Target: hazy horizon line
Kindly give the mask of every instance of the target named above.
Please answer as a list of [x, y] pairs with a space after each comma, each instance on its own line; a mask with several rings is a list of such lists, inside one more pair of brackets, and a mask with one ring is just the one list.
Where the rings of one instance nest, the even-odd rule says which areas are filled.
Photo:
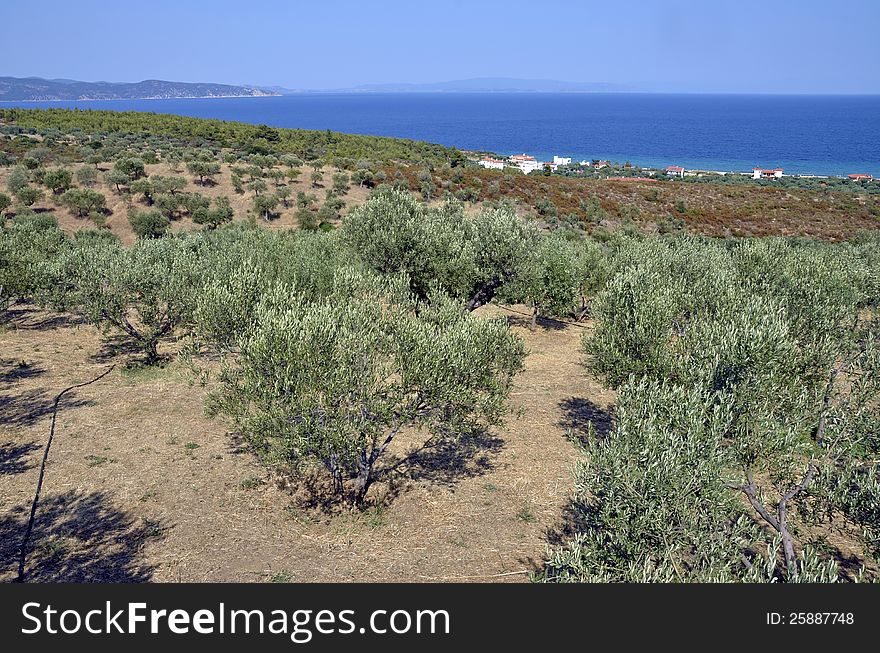
[[[326, 87], [321, 88], [288, 86], [280, 83], [265, 83], [167, 79], [148, 77], [135, 81], [118, 81], [77, 79], [62, 76], [46, 77], [38, 75], [28, 75], [19, 77], [12, 75], [0, 75], [14, 79], [36, 79], [48, 81], [85, 83], [90, 84], [135, 84], [151, 81], [190, 84], [211, 84], [244, 87], [265, 90], [282, 90], [294, 94], [332, 94], [347, 93], [370, 94], [450, 94], [454, 93], [469, 94], [561, 94], [581, 95], [585, 94], [670, 95], [748, 95], [752, 96], [769, 95], [804, 96], [880, 96], [880, 91], [766, 90], [721, 90], [657, 88], [657, 83], [561, 80], [549, 78], [522, 78], [498, 76], [488, 76], [425, 82], [369, 82], [348, 86]], [[440, 90], [418, 89], [438, 85], [478, 81], [482, 80], [580, 85], [585, 86], [612, 86], [621, 88], [613, 90], [600, 89], [594, 90], [540, 90], [524, 88], [464, 90], [460, 89]], [[404, 87], [394, 90], [382, 90], [381, 87]]]

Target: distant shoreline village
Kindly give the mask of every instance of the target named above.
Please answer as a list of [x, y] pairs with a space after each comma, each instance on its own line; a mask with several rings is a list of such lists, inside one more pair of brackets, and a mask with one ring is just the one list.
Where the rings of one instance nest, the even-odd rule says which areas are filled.
[[[754, 168], [748, 172], [689, 169], [675, 165], [669, 165], [664, 169], [638, 166], [627, 163], [621, 167], [627, 171], [637, 171], [644, 174], [648, 177], [634, 176], [609, 177], [608, 179], [654, 181], [660, 176], [684, 178], [689, 177], [739, 175], [750, 177], [756, 180], [770, 180], [785, 177], [816, 179], [847, 179], [856, 183], [873, 181], [873, 176], [865, 173], [852, 173], [845, 175], [784, 174], [784, 168]], [[574, 164], [572, 157], [554, 155], [552, 161], [539, 161], [533, 156], [524, 153], [503, 157], [485, 155], [475, 160], [478, 166], [489, 169], [516, 169], [526, 175], [538, 171], [558, 172], [562, 167], [574, 171], [586, 169], [596, 171], [613, 167], [610, 161], [597, 159], [580, 161]]]

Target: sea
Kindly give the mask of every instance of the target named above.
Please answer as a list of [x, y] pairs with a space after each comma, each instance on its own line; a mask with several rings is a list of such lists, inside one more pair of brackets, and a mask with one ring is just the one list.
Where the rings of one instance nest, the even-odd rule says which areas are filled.
[[525, 153], [547, 161], [555, 155], [581, 160], [604, 159], [649, 167], [679, 165], [691, 169], [744, 172], [756, 168], [783, 168], [786, 174], [840, 175], [860, 172], [880, 177], [880, 95], [866, 96], [641, 94], [435, 93], [388, 94], [384, 93], [304, 93], [296, 95], [265, 97], [0, 103], [0, 107], [66, 107], [165, 113], [269, 125], [417, 139], [470, 150], [490, 151], [502, 155]]

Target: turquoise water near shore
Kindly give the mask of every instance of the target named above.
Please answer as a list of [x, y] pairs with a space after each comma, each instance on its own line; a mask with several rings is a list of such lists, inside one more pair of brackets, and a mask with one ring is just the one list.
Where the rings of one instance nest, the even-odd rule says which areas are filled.
[[598, 158], [655, 167], [674, 165], [710, 170], [747, 171], [754, 167], [784, 168], [786, 173], [838, 175], [864, 171], [880, 178], [880, 96], [800, 96], [593, 94], [457, 94], [451, 93], [365, 94], [304, 94], [281, 97], [4, 103], [0, 106], [57, 107], [149, 111], [270, 125], [418, 139], [466, 149], [487, 150], [505, 155], [526, 152], [546, 161], [554, 155], [571, 156], [577, 160]]

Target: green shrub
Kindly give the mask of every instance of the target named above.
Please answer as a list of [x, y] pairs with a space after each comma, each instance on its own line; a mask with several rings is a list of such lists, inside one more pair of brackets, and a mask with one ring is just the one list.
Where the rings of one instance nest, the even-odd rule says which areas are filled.
[[102, 211], [105, 207], [106, 199], [102, 193], [89, 189], [77, 189], [73, 188], [66, 191], [60, 198], [60, 203], [64, 206], [75, 212], [78, 216], [83, 217], [93, 212], [97, 212]]
[[[551, 582], [757, 582], [777, 580], [780, 541], [759, 528], [725, 480], [733, 461], [725, 442], [734, 418], [732, 405], [697, 390], [644, 379], [622, 387], [612, 430], [605, 439], [589, 434], [584, 462], [578, 467], [576, 512], [580, 521], [579, 532], [567, 546], [554, 551], [538, 579]], [[788, 581], [827, 581], [837, 579], [837, 564], [819, 562], [815, 551], [806, 548], [789, 576]]]
[[[610, 385], [622, 391], [612, 437], [628, 427], [624, 420], [632, 412], [642, 421], [627, 447], [650, 446], [651, 421], [657, 410], [674, 401], [663, 397], [671, 384], [698, 398], [708, 408], [677, 418], [665, 428], [671, 433], [691, 422], [724, 416], [723, 436], [704, 448], [707, 459], [717, 461], [716, 479], [743, 508], [743, 516], [763, 524], [762, 534], [749, 544], [749, 550], [782, 549], [779, 560], [774, 553], [760, 564], [762, 577], [792, 580], [832, 578], [832, 567], [818, 564], [818, 554], [808, 549], [803, 527], [822, 523], [842, 515], [863, 530], [865, 556], [877, 550], [876, 508], [880, 490], [875, 461], [880, 453], [878, 402], [880, 395], [880, 350], [877, 343], [877, 314], [872, 310], [875, 269], [858, 248], [789, 243], [776, 239], [738, 242], [728, 246], [688, 239], [637, 242], [617, 254], [618, 270], [595, 300], [597, 329], [583, 338], [593, 369]], [[759, 565], [753, 561], [731, 572], [732, 555], [719, 554], [708, 577], [750, 579]], [[655, 539], [641, 543], [653, 564], [669, 556], [671, 544]], [[704, 579], [702, 566], [677, 558], [681, 579]], [[702, 518], [704, 536], [723, 532], [731, 517]], [[618, 495], [615, 511], [642, 510], [629, 495]], [[671, 542], [688, 528], [665, 530], [660, 519], [655, 526]], [[619, 456], [638, 468], [626, 447], [602, 452]], [[582, 572], [604, 574], [611, 568], [588, 564]], [[629, 539], [631, 532], [608, 532], [601, 537]], [[664, 445], [671, 456], [683, 453], [673, 441]], [[584, 490], [593, 496], [606, 490], [595, 484]], [[684, 461], [681, 477], [696, 463]], [[655, 579], [671, 578], [672, 566]], [[673, 480], [678, 472], [672, 468], [664, 472]], [[766, 532], [775, 535], [780, 542], [767, 540]], [[604, 530], [623, 528], [620, 522]], [[620, 559], [622, 569], [632, 561]], [[591, 460], [601, 454], [591, 450]]]
[[36, 220], [18, 220], [8, 229], [0, 229], [0, 317], [3, 317], [10, 304], [19, 299], [31, 299], [42, 303], [47, 302], [49, 293], [54, 290], [55, 280], [50, 271], [50, 263], [67, 246], [67, 240], [56, 224], [41, 218], [52, 217], [41, 215]]
[[128, 249], [106, 239], [91, 239], [80, 241], [56, 262], [56, 277], [67, 280], [62, 303], [68, 308], [79, 312], [104, 331], [122, 335], [142, 353], [148, 365], [158, 360], [158, 345], [162, 338], [170, 334], [178, 327], [191, 322], [193, 309], [201, 286], [200, 241], [194, 238], [166, 238], [140, 240]]
[[129, 222], [136, 235], [141, 239], [159, 238], [166, 234], [170, 228], [170, 220], [164, 215], [158, 211], [155, 210], [151, 211], [134, 211], [129, 214]]
[[506, 209], [483, 211], [473, 218], [465, 217], [461, 203], [448, 203], [436, 209], [424, 207], [408, 193], [389, 189], [375, 192], [366, 204], [355, 209], [345, 218], [342, 231], [344, 240], [370, 267], [383, 274], [407, 274], [412, 292], [421, 299], [426, 299], [434, 289], [439, 289], [462, 303], [470, 311], [492, 300], [501, 287], [521, 274], [537, 236], [537, 230]]
[[253, 325], [239, 338], [240, 356], [221, 373], [221, 390], [214, 395], [210, 409], [230, 415], [255, 449], [269, 462], [297, 467], [317, 462], [326, 469], [336, 497], [362, 503], [377, 474], [377, 463], [402, 429], [420, 428], [435, 438], [454, 439], [481, 425], [498, 423], [502, 416], [512, 376], [522, 367], [523, 346], [503, 322], [477, 319], [462, 313], [459, 307], [449, 302], [423, 307], [418, 316], [403, 305], [388, 304], [388, 296], [369, 285], [360, 292], [350, 290], [361, 285], [356, 277], [339, 279], [335, 291], [311, 302], [292, 286], [278, 285], [262, 299]]

